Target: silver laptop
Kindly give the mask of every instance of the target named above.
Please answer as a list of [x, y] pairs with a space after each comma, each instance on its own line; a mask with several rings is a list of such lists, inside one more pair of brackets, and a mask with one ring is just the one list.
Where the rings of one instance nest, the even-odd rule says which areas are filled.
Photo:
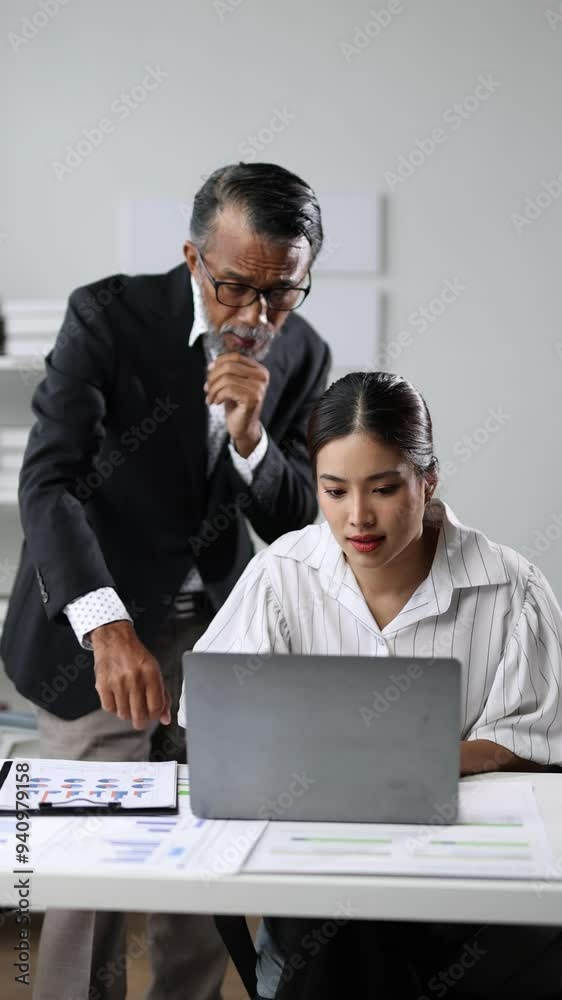
[[460, 664], [454, 659], [185, 653], [183, 659], [186, 687], [187, 744], [192, 808], [196, 816], [208, 818], [441, 824], [455, 822], [460, 760]]

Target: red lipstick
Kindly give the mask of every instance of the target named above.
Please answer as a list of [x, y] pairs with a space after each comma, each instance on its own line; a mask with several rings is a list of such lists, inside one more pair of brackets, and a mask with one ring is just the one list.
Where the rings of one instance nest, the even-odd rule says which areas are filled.
[[358, 535], [347, 538], [357, 551], [363, 553], [367, 553], [372, 552], [379, 548], [384, 539], [384, 536], [368, 535]]

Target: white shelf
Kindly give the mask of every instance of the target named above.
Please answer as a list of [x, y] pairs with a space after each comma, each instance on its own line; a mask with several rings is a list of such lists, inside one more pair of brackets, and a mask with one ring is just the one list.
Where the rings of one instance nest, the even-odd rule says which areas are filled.
[[64, 312], [66, 305], [66, 300], [36, 299], [24, 300], [8, 299], [3, 302], [2, 306], [4, 314], [8, 321], [13, 320], [18, 320], [22, 318], [34, 318], [38, 316], [43, 316], [48, 318], [54, 315], [57, 316]]

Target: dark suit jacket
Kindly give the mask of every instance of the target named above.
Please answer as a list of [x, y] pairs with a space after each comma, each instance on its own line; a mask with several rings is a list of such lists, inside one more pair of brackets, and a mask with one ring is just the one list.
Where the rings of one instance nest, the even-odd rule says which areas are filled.
[[94, 686], [93, 655], [80, 647], [63, 611], [68, 602], [94, 589], [112, 585], [128, 607], [141, 640], [151, 643], [190, 567], [196, 563], [215, 609], [219, 608], [254, 552], [244, 516], [267, 544], [287, 531], [301, 528], [315, 519], [317, 505], [305, 444], [306, 425], [312, 403], [324, 389], [330, 362], [329, 348], [301, 316], [290, 313], [265, 362], [271, 376], [261, 417], [269, 438], [269, 448], [249, 488], [236, 472], [226, 442], [207, 481], [207, 410], [203, 390], [205, 362], [201, 341], [189, 348], [193, 303], [188, 268], [183, 265], [164, 275], [130, 277], [117, 275], [77, 290], [71, 295], [62, 329], [46, 361], [46, 375], [32, 397], [35, 417], [21, 471], [19, 497], [25, 540], [7, 614], [0, 649], [7, 672], [23, 695], [62, 718], [76, 718], [101, 706]]

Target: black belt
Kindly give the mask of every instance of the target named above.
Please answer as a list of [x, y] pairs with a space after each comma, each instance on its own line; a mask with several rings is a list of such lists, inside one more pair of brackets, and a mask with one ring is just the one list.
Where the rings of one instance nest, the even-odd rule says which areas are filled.
[[205, 591], [194, 591], [192, 592], [181, 592], [177, 594], [172, 603], [171, 610], [172, 617], [183, 619], [203, 615], [213, 616], [213, 607]]

